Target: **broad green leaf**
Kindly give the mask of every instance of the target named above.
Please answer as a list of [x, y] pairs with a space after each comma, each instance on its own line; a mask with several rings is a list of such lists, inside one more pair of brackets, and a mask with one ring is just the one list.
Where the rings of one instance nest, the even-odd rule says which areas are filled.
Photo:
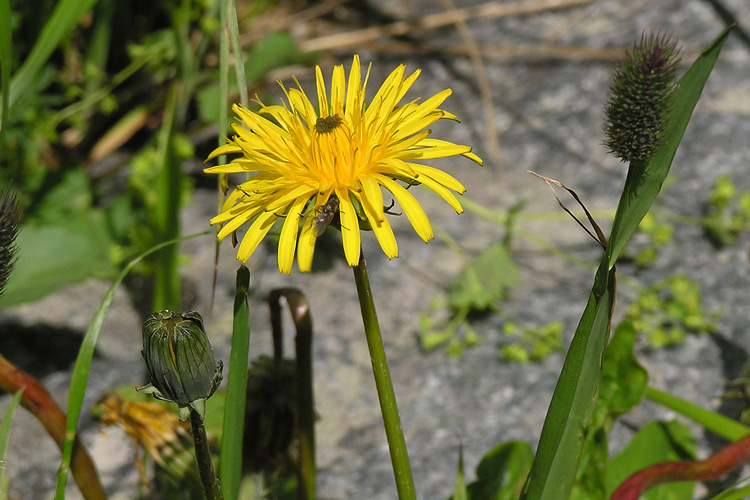
[[482, 311], [491, 307], [496, 301], [500, 300], [505, 296], [506, 290], [516, 284], [519, 278], [518, 266], [511, 261], [507, 248], [503, 244], [497, 243], [484, 250], [470, 262], [448, 288], [450, 306], [456, 310], [469, 310]]
[[517, 498], [529, 471], [533, 455], [531, 447], [528, 443], [520, 441], [512, 441], [498, 444], [482, 458], [476, 469], [477, 480], [468, 485], [468, 500], [511, 500]]
[[644, 165], [630, 165], [625, 186], [614, 220], [607, 253], [608, 257], [608, 267], [612, 267], [631, 236], [659, 193], [665, 180], [694, 108], [731, 29], [731, 27], [723, 32], [698, 58], [678, 83], [672, 107], [669, 114], [663, 142]]
[[293, 36], [285, 32], [275, 32], [262, 39], [250, 50], [245, 63], [245, 76], [247, 83], [251, 85], [263, 79], [271, 71], [280, 67], [292, 65], [312, 65], [317, 58], [317, 54], [302, 53], [297, 47]]
[[12, 107], [23, 93], [28, 89], [45, 63], [64, 37], [78, 24], [85, 14], [89, 12], [97, 0], [59, 0], [51, 16], [45, 25], [29, 55], [12, 79], [10, 84], [9, 101], [9, 106]]
[[29, 223], [23, 226], [17, 239], [18, 257], [14, 270], [10, 277], [4, 294], [0, 299], [0, 308], [5, 308], [37, 300], [65, 286], [81, 282], [90, 277], [112, 277], [117, 270], [111, 264], [108, 253], [111, 242], [106, 227], [104, 212], [97, 210], [86, 213], [78, 213], [55, 225], [40, 225]]
[[[688, 427], [676, 421], [668, 422], [650, 422], [640, 429], [635, 435], [625, 450], [611, 461], [607, 473], [607, 499], [622, 482], [635, 472], [654, 464], [669, 461], [689, 460], [694, 458], [696, 449], [694, 441]], [[650, 489], [641, 497], [645, 500], [691, 500], [694, 482], [678, 482], [664, 484]]]

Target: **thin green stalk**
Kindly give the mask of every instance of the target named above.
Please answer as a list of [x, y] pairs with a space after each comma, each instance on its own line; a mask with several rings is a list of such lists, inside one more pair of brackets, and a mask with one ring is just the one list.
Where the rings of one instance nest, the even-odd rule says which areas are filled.
[[248, 93], [243, 61], [242, 50], [239, 37], [239, 31], [237, 15], [233, 0], [229, 0], [229, 33], [232, 43], [233, 52], [235, 59], [235, 68], [240, 102], [244, 107], [248, 107]]
[[212, 461], [206, 433], [202, 417], [194, 410], [190, 411], [190, 419], [194, 441], [195, 450], [197, 463], [207, 500], [223, 500], [219, 480], [215, 472]]
[[374, 376], [393, 467], [397, 488], [399, 500], [416, 500], [416, 496], [412, 474], [396, 401], [380, 330], [363, 253], [360, 250], [360, 259], [358, 265], [353, 267], [354, 276], [372, 364]]
[[247, 298], [250, 276], [249, 270], [244, 265], [237, 270], [233, 331], [227, 381], [227, 388], [219, 467], [222, 493], [227, 500], [235, 500], [238, 496], [242, 470], [242, 451], [246, 401], [250, 330], [249, 323], [249, 311]]

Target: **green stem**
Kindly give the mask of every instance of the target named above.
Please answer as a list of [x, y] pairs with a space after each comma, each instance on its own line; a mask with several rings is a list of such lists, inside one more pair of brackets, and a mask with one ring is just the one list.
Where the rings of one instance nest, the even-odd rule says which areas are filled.
[[200, 473], [201, 480], [203, 484], [207, 500], [223, 500], [219, 480], [214, 470], [203, 420], [199, 414], [195, 411], [191, 410], [190, 415], [190, 419], [194, 441], [197, 465]]
[[371, 289], [363, 254], [361, 251], [358, 265], [353, 267], [354, 274], [368, 346], [372, 363], [374, 376], [394, 472], [399, 500], [416, 500], [414, 484], [405, 441], [403, 434], [398, 410], [376, 313]]

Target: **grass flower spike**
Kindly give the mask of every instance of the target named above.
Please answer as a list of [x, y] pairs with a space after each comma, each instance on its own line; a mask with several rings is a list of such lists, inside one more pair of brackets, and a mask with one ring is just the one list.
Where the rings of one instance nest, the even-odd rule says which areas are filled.
[[423, 184], [437, 193], [459, 213], [463, 211], [453, 192], [463, 193], [465, 187], [452, 176], [440, 170], [414, 161], [461, 155], [481, 164], [481, 159], [472, 153], [470, 147], [432, 138], [428, 127], [442, 118], [457, 120], [454, 115], [438, 108], [453, 91], [447, 89], [422, 102], [416, 101], [399, 104], [419, 75], [419, 70], [405, 77], [405, 66], [401, 65], [392, 72], [369, 103], [364, 98], [369, 71], [362, 82], [359, 57], [355, 55], [347, 81], [343, 66], [334, 66], [329, 95], [320, 67], [316, 67], [317, 110], [298, 82], [298, 88], [284, 89], [287, 101], [284, 105], [261, 105], [257, 113], [235, 104], [234, 110], [244, 125], [232, 124], [236, 134], [228, 143], [212, 152], [209, 159], [225, 154], [242, 154], [228, 164], [207, 168], [205, 172], [215, 174], [246, 173], [251, 175], [228, 195], [220, 212], [210, 223], [223, 225], [218, 235], [220, 241], [246, 223], [252, 221], [238, 249], [237, 258], [245, 263], [277, 220], [284, 219], [279, 240], [278, 263], [281, 272], [290, 273], [296, 251], [299, 269], [304, 272], [311, 269], [316, 239], [330, 220], [333, 211], [338, 210], [345, 256], [350, 266], [357, 265], [360, 254], [360, 228], [371, 228], [385, 254], [390, 258], [398, 256], [396, 239], [388, 221], [381, 188], [385, 188], [399, 204], [417, 233], [425, 242], [433, 237], [429, 219], [417, 201], [404, 186]]

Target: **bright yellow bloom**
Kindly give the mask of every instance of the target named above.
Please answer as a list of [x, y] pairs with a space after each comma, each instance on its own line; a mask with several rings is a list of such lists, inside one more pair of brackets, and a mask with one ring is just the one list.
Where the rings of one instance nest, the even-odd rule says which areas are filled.
[[335, 205], [328, 200], [337, 196], [344, 252], [349, 265], [357, 265], [360, 255], [360, 223], [371, 227], [388, 259], [398, 256], [397, 244], [391, 227], [385, 216], [381, 186], [391, 193], [420, 237], [427, 242], [433, 235], [429, 220], [418, 202], [399, 181], [408, 185], [422, 184], [433, 190], [459, 213], [463, 211], [452, 191], [463, 193], [465, 189], [456, 179], [441, 170], [411, 161], [462, 155], [482, 165], [482, 160], [471, 152], [470, 147], [432, 138], [426, 127], [443, 118], [459, 121], [454, 115], [438, 108], [452, 92], [449, 88], [422, 102], [399, 103], [419, 75], [419, 70], [405, 77], [405, 66], [401, 65], [390, 74], [369, 104], [364, 100], [369, 71], [362, 82], [359, 57], [355, 55], [347, 83], [343, 66], [334, 66], [329, 99], [320, 67], [315, 67], [319, 113], [300, 86], [284, 90], [289, 105], [262, 105], [257, 113], [235, 104], [234, 111], [244, 123], [231, 125], [236, 133], [229, 143], [214, 150], [208, 160], [223, 154], [238, 153], [242, 155], [229, 163], [204, 169], [208, 174], [251, 173], [250, 178], [236, 187], [228, 196], [219, 215], [211, 219], [211, 224], [223, 223], [217, 238], [221, 240], [247, 222], [253, 220], [238, 249], [237, 258], [245, 263], [279, 217], [284, 218], [278, 245], [278, 264], [281, 272], [290, 273], [296, 249], [299, 269], [304, 272], [311, 269], [316, 239], [325, 223], [325, 213], [335, 211]]

